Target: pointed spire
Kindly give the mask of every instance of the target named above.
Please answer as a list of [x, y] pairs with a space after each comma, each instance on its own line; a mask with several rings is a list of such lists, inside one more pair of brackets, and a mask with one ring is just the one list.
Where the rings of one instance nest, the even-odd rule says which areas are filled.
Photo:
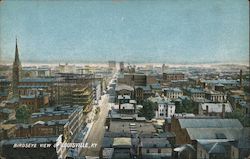
[[15, 63], [20, 63], [18, 49], [17, 40], [17, 36], [16, 38], [16, 42], [15, 55]]

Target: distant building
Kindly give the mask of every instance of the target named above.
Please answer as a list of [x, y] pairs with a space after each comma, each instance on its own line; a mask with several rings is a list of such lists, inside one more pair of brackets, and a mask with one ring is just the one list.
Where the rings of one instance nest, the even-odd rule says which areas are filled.
[[32, 112], [36, 112], [40, 109], [38, 108], [48, 107], [49, 105], [49, 94], [38, 91], [36, 93], [28, 95], [22, 95], [18, 98], [20, 99], [19, 102], [20, 104], [29, 106], [30, 107]]
[[198, 111], [200, 115], [214, 116], [218, 116], [225, 117], [225, 113], [231, 113], [233, 110], [233, 108], [232, 108], [230, 103], [229, 102], [227, 103], [200, 103], [199, 106]]
[[168, 67], [167, 65], [163, 64], [162, 67], [162, 71], [161, 69], [162, 73], [163, 73], [167, 71]]
[[171, 82], [173, 80], [184, 80], [185, 76], [183, 73], [163, 73], [163, 80], [166, 82]]
[[118, 76], [118, 84], [126, 84], [132, 86], [132, 87], [137, 86], [146, 86], [147, 84], [147, 76], [145, 74], [133, 73], [124, 73], [122, 76], [121, 74], [119, 78]]
[[23, 77], [26, 78], [32, 78], [43, 77], [47, 77], [51, 76], [51, 68], [48, 67], [50, 66], [43, 66], [41, 67], [23, 67], [22, 71], [23, 73]]
[[61, 73], [76, 73], [77, 69], [76, 71], [76, 66], [75, 65], [71, 65], [67, 63], [65, 64], [59, 64], [58, 68], [57, 68], [60, 74]]
[[148, 98], [152, 96], [154, 96], [154, 95], [150, 86], [148, 85], [146, 86], [135, 86], [135, 100], [136, 100], [138, 104], [142, 104], [143, 101]]
[[87, 113], [88, 112], [92, 109], [92, 105], [94, 101], [94, 92], [92, 84], [93, 76], [92, 74], [83, 75], [79, 74], [63, 73], [65, 74], [59, 74], [57, 78], [57, 80], [54, 84], [53, 89], [53, 95], [55, 99], [55, 103], [58, 105], [72, 105], [70, 106], [76, 105], [83, 106], [83, 107]]
[[120, 72], [124, 72], [125, 66], [124, 67], [124, 62], [120, 62], [119, 65], [120, 63]]
[[177, 88], [163, 88], [162, 90], [164, 94], [164, 96], [170, 99], [176, 99], [182, 96], [183, 96], [183, 91], [181, 89]]
[[210, 90], [206, 90], [208, 91], [205, 91], [205, 98], [212, 101], [213, 102], [226, 102], [227, 100], [227, 95], [222, 92], [214, 91]]
[[216, 80], [201, 80], [200, 82], [204, 89], [205, 88], [209, 88], [214, 89], [216, 85], [221, 84], [224, 86], [224, 89], [228, 89], [237, 88], [240, 86], [240, 82], [236, 80], [219, 79], [218, 79]]
[[116, 61], [108, 61], [108, 64], [109, 68], [114, 69], [116, 69]]
[[185, 90], [185, 94], [187, 94], [191, 99], [195, 100], [196, 99], [205, 98], [205, 93], [203, 89], [199, 88], [188, 88]]
[[150, 84], [150, 86], [152, 90], [153, 93], [160, 95], [162, 94], [162, 88], [160, 83], [156, 83], [154, 84]]
[[118, 96], [120, 95], [124, 95], [122, 96], [126, 95], [129, 96], [130, 99], [134, 99], [134, 88], [128, 85], [123, 84], [120, 84], [116, 85], [115, 91], [116, 93], [116, 99], [115, 97], [116, 101], [117, 104], [118, 100]]
[[157, 76], [155, 75], [147, 75], [146, 79], [147, 81], [146, 80], [147, 85], [153, 84], [157, 84], [158, 82]]
[[[35, 78], [23, 78], [23, 79], [19, 81], [18, 91], [19, 91], [20, 102], [24, 104], [31, 105], [29, 106], [33, 105], [38, 102], [39, 104], [37, 105], [38, 109], [40, 107], [51, 105], [53, 105], [55, 101], [55, 97], [53, 93], [53, 86], [56, 81], [56, 79], [51, 77], [37, 77]], [[41, 100], [40, 101], [40, 102], [37, 101]]]

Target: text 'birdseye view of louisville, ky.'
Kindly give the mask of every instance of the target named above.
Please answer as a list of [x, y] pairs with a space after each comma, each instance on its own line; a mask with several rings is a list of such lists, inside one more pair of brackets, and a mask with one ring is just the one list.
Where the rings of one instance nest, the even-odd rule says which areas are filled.
[[0, 159], [250, 159], [250, 80], [249, 57], [249, 9], [250, 5], [249, 0], [64, 0], [0, 0]]

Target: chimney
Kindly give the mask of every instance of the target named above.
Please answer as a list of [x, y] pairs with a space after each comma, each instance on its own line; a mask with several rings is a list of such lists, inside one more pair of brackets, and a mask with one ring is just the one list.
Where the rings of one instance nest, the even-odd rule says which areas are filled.
[[240, 89], [242, 89], [242, 70], [240, 70]]
[[209, 108], [207, 104], [206, 106], [206, 114], [208, 117], [209, 113]]
[[225, 118], [225, 104], [223, 102], [222, 107], [222, 118]]

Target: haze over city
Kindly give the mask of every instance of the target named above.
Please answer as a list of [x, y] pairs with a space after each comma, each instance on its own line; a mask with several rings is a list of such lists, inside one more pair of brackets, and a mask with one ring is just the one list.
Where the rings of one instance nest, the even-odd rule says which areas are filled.
[[207, 1], [203, 0], [199, 1], [166, 1], [162, 0], [154, 1], [129, 1], [116, 0], [112, 1], [22, 1], [0, 1], [0, 61], [10, 63], [14, 60], [15, 38], [17, 37], [19, 46], [20, 58], [24, 63], [61, 63], [65, 62], [74, 63], [101, 63], [110, 60], [123, 61], [131, 63], [168, 63], [172, 64], [193, 63], [241, 63], [248, 64], [249, 54], [249, 6], [247, 0], [236, 1], [234, 0], [225, 0], [219, 1], [213, 0]]
[[249, 53], [249, 0], [101, 0], [0, 0], [0, 159], [138, 159], [250, 159], [250, 88]]

